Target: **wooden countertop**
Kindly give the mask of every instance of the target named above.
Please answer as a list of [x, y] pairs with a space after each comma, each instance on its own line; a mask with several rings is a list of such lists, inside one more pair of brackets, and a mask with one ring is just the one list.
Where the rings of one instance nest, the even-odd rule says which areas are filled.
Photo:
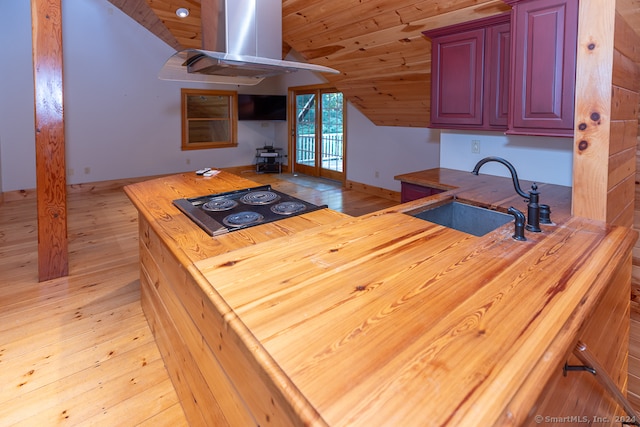
[[[521, 421], [566, 353], [575, 343], [576, 333], [602, 293], [619, 261], [629, 254], [637, 235], [630, 230], [568, 215], [568, 203], [560, 203], [566, 189], [559, 188], [554, 205], [550, 190], [540, 184], [541, 202], [551, 204], [555, 226], [542, 225], [543, 233], [527, 233], [527, 242], [513, 241], [511, 224], [479, 238], [402, 214], [445, 197], [471, 197], [474, 188], [488, 198], [480, 201], [493, 206], [522, 205], [521, 197], [507, 194], [504, 177], [492, 184], [494, 177], [467, 174], [463, 181], [448, 181], [447, 171], [439, 170], [438, 183], [455, 187], [453, 191], [356, 218], [320, 215], [316, 227], [303, 229], [295, 223], [275, 226], [278, 237], [232, 234], [221, 237], [233, 242], [205, 242], [179, 218], [166, 201], [192, 195], [192, 178], [180, 176], [126, 191], [145, 217], [152, 218], [168, 244], [184, 251], [187, 269], [264, 369], [264, 374], [290, 401], [308, 425], [357, 426], [394, 425], [489, 425]], [[246, 185], [225, 173], [216, 179], [216, 192]], [[154, 197], [166, 192], [161, 201]]]
[[195, 197], [253, 187], [261, 184], [224, 171], [220, 171], [217, 175], [210, 177], [199, 176], [193, 173], [187, 173], [167, 176], [126, 186], [124, 190], [136, 207], [182, 264], [186, 266], [198, 260], [208, 258], [219, 254], [291, 234], [319, 225], [330, 223], [349, 216], [329, 209], [323, 209], [283, 220], [258, 226], [211, 238], [171, 203], [175, 199]]

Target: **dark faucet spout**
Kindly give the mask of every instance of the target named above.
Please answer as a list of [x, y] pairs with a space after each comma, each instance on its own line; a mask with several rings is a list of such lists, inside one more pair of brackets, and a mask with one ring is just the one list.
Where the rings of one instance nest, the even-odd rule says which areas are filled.
[[502, 164], [508, 168], [510, 172], [515, 190], [519, 195], [528, 200], [531, 197], [521, 189], [518, 178], [517, 173], [514, 167], [511, 163], [504, 159], [500, 157], [491, 156], [484, 158], [477, 163], [474, 168], [472, 172], [474, 175], [478, 175], [480, 169], [485, 163], [492, 162], [497, 162]]

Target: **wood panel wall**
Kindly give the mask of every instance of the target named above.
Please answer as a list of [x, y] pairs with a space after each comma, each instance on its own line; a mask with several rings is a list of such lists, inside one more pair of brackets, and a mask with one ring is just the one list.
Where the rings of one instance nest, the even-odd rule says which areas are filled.
[[[580, 23], [578, 45], [578, 65], [576, 81], [576, 104], [574, 152], [573, 214], [603, 220], [613, 224], [640, 229], [640, 220], [634, 220], [638, 215], [635, 209], [638, 194], [636, 173], [638, 134], [638, 112], [640, 100], [640, 38], [618, 11], [611, 9], [617, 4], [608, 0], [595, 0], [580, 3]], [[629, 398], [640, 409], [640, 348], [634, 348], [634, 335], [638, 335], [640, 322], [631, 322], [631, 343], [628, 358], [629, 371], [627, 384]], [[636, 255], [640, 248], [636, 242], [632, 264], [631, 311], [640, 314], [640, 259]]]
[[[607, 218], [613, 223], [630, 226], [640, 231], [640, 216], [637, 210], [640, 205], [640, 191], [637, 165], [640, 161], [638, 149], [640, 98], [640, 37], [617, 11], [615, 24], [612, 93], [612, 113], [609, 161], [609, 177], [608, 194], [612, 204], [607, 211]], [[640, 343], [637, 338], [640, 331], [640, 288], [640, 243], [636, 242], [633, 252], [631, 287], [631, 315], [630, 340], [628, 360], [628, 398], [636, 408], [640, 410]]]
[[[640, 161], [638, 150], [638, 120], [640, 108], [640, 37], [634, 32], [621, 15], [617, 13], [615, 31], [615, 45], [613, 69], [612, 102], [612, 119], [610, 143], [609, 181], [608, 192], [611, 202], [607, 218], [610, 222], [640, 229], [640, 218], [637, 211], [640, 204], [635, 201], [640, 199], [640, 190], [636, 164]], [[632, 309], [640, 314], [640, 258], [636, 255], [640, 249], [640, 244], [636, 243], [634, 251], [632, 290]]]
[[611, 120], [609, 144], [608, 179], [607, 191], [608, 199], [606, 218], [608, 222], [629, 227], [634, 226], [634, 208], [636, 172], [636, 151], [638, 132], [638, 108], [640, 101], [640, 51], [638, 47], [640, 43], [640, 38], [618, 12], [615, 21], [612, 86]]

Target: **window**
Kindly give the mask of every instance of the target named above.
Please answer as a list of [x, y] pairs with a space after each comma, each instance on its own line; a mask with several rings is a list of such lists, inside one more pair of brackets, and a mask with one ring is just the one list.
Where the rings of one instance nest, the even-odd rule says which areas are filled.
[[231, 91], [188, 89], [182, 88], [181, 92], [182, 122], [182, 150], [206, 149], [211, 148], [233, 147], [237, 146], [237, 92]]

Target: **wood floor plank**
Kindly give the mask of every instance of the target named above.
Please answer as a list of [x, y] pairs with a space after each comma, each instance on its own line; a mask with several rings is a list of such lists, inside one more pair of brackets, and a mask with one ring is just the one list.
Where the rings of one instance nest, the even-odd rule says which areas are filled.
[[159, 420], [160, 414], [170, 414], [171, 425], [179, 426], [186, 425], [185, 418], [140, 305], [139, 280], [137, 213], [120, 188], [97, 192], [73, 193], [68, 197], [70, 268], [68, 277], [37, 283], [37, 246], [35, 200], [19, 200], [3, 203], [0, 210], [0, 425], [104, 425], [133, 426], [149, 420]]
[[[9, 401], [0, 405], [0, 418], [12, 422], [20, 422], [26, 425], [49, 425], [53, 424], [88, 425], [87, 420], [100, 414], [109, 408], [128, 400], [132, 415], [141, 405], [130, 400], [137, 396], [146, 394], [146, 404], [153, 405], [158, 397], [155, 393], [151, 394], [153, 386], [159, 382], [168, 380], [166, 374], [162, 375], [164, 365], [158, 353], [155, 343], [151, 342], [145, 346], [141, 346], [121, 360], [116, 361], [112, 359], [58, 380], [38, 389], [34, 392], [25, 394], [19, 401]], [[112, 419], [113, 425], [136, 425], [125, 423], [120, 424], [123, 420]], [[174, 403], [178, 399], [174, 392]]]
[[[138, 280], [137, 263], [128, 263], [109, 270], [97, 272], [89, 276], [74, 277], [67, 279], [58, 279], [54, 282], [42, 283], [40, 287], [6, 287], [0, 291], [0, 298], [7, 300], [3, 306], [3, 310], [0, 314], [0, 321], [15, 311], [23, 310], [27, 307], [36, 311], [40, 306], [47, 308], [46, 306], [60, 305], [62, 301], [69, 303], [73, 302], [70, 298], [76, 298], [81, 304], [86, 296], [89, 301], [111, 293], [115, 290], [119, 290], [123, 292], [136, 290], [136, 281]], [[4, 325], [0, 325], [1, 332]], [[30, 321], [30, 318], [23, 321]], [[64, 306], [59, 309], [64, 310]]]
[[50, 382], [54, 382], [58, 379], [73, 375], [81, 366], [90, 367], [153, 342], [153, 337], [147, 327], [144, 317], [139, 316], [134, 319], [126, 319], [115, 323], [110, 331], [99, 330], [99, 334], [86, 333], [68, 338], [62, 337], [60, 342], [53, 342], [47, 345], [43, 345], [28, 352], [19, 347], [17, 357], [9, 357], [0, 365], [6, 372], [3, 376], [3, 386], [0, 390], [0, 398], [4, 400], [11, 396], [5, 396], [4, 392], [11, 393], [16, 390], [23, 392], [34, 391]]
[[164, 410], [151, 416], [139, 424], [138, 427], [174, 427], [182, 425], [181, 423], [184, 423], [184, 414], [181, 406], [177, 402]]
[[[185, 424], [184, 413], [175, 398], [175, 392], [171, 382], [167, 377], [163, 381], [145, 390], [146, 396], [139, 394], [134, 394], [129, 397], [127, 401], [120, 402], [89, 418], [82, 425], [108, 425], [115, 420], [122, 424], [139, 426], [144, 423], [153, 420], [153, 427], [164, 426], [178, 427]], [[172, 416], [172, 419], [163, 419], [168, 415]], [[168, 412], [169, 409], [173, 409], [174, 413]], [[163, 417], [156, 416], [161, 413]], [[150, 395], [154, 399], [149, 399]], [[131, 391], [135, 389], [130, 387]]]

